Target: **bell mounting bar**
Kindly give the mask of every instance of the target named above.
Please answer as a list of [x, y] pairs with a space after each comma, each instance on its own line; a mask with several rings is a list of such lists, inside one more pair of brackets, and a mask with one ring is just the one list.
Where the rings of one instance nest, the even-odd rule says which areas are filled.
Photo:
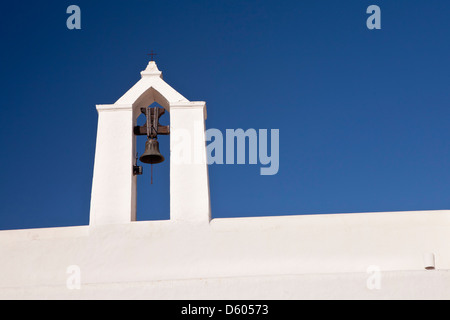
[[169, 135], [170, 133], [169, 125], [163, 126], [159, 124], [159, 119], [165, 112], [165, 108], [154, 107], [152, 108], [141, 108], [141, 112], [146, 116], [146, 124], [142, 126], [134, 126], [134, 135], [146, 135], [150, 138], [156, 138], [158, 134], [163, 135]]

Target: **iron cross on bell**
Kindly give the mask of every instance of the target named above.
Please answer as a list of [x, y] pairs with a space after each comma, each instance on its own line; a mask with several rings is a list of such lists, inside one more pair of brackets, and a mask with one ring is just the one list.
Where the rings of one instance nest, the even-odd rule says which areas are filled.
[[[159, 118], [165, 113], [165, 109], [157, 107], [149, 108], [141, 108], [141, 112], [145, 115], [146, 119], [146, 124], [142, 126], [134, 126], [134, 135], [147, 135], [147, 139], [144, 152], [139, 159], [141, 162], [153, 165], [165, 161], [164, 156], [160, 153], [159, 148], [159, 143], [157, 139], [158, 134], [163, 135], [167, 135], [170, 133], [169, 126], [161, 126], [159, 123]], [[152, 176], [151, 183], [153, 182]]]

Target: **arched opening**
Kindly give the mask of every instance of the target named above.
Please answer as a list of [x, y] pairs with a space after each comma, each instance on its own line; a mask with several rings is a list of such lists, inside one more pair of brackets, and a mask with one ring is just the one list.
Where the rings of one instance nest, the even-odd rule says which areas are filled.
[[[144, 153], [147, 139], [147, 135], [136, 135], [137, 166], [142, 166], [143, 170], [142, 175], [138, 175], [136, 184], [137, 188], [136, 211], [136, 221], [161, 220], [170, 220], [170, 185], [169, 181], [170, 175], [170, 139], [169, 135], [157, 135], [160, 153], [164, 156], [165, 160], [160, 163], [152, 165], [139, 161], [139, 157]], [[146, 117], [142, 112], [138, 117], [136, 121], [136, 126], [144, 126], [146, 123]], [[160, 119], [160, 124], [164, 126], [169, 124], [169, 113], [165, 112]], [[155, 102], [150, 105], [146, 108], [162, 107]], [[151, 182], [153, 179], [153, 185]]]
[[150, 87], [141, 94], [140, 94], [138, 98], [134, 101], [133, 106], [135, 114], [139, 114], [141, 108], [147, 106], [151, 105], [156, 102], [156, 104], [160, 107], [164, 108], [166, 111], [170, 111], [170, 104], [168, 100], [156, 89], [154, 87]]

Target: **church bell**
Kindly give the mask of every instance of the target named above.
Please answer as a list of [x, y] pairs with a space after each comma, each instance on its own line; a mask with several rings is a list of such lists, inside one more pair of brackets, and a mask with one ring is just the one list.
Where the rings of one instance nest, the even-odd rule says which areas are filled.
[[165, 160], [163, 155], [160, 153], [159, 148], [159, 142], [155, 139], [153, 139], [149, 138], [146, 142], [145, 149], [144, 153], [141, 155], [140, 160], [141, 162], [151, 164], [155, 164], [163, 162]]
[[[157, 107], [152, 108], [141, 108], [141, 112], [146, 115], [146, 124], [143, 126], [134, 126], [134, 135], [147, 135], [147, 140], [145, 145], [145, 149], [144, 153], [140, 156], [139, 160], [144, 163], [151, 164], [151, 183], [153, 183], [153, 164], [157, 164], [162, 162], [165, 160], [164, 156], [160, 153], [159, 146], [159, 142], [157, 141], [157, 137], [159, 134], [166, 135], [170, 134], [169, 126], [161, 126], [159, 123], [159, 117], [165, 113], [165, 109]], [[142, 168], [136, 164], [133, 169], [136, 174], [142, 174]]]

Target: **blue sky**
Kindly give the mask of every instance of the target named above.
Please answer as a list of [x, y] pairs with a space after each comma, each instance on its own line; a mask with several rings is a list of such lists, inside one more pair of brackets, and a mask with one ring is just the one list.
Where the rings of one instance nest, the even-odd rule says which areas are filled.
[[[383, 211], [450, 209], [450, 62], [450, 2], [441, 0], [249, 1], [75, 1], [9, 2], [2, 4], [0, 30], [3, 44], [0, 53], [0, 88], [2, 95], [0, 113], [0, 229], [14, 229], [82, 225], [88, 224], [97, 121], [96, 104], [112, 104], [140, 78], [139, 72], [146, 67], [150, 50], [157, 51], [156, 61], [167, 82], [188, 99], [206, 101], [208, 110], [207, 128], [228, 129], [280, 129], [280, 171], [274, 176], [260, 176], [260, 165], [211, 165], [209, 169], [213, 218], [226, 217]], [[150, 185], [149, 168], [139, 179], [138, 220], [167, 219], [169, 215], [169, 166], [167, 162], [154, 167], [154, 184]], [[81, 8], [81, 30], [66, 29], [67, 7], [74, 4]], [[374, 4], [381, 8], [381, 30], [368, 30], [366, 7]], [[160, 137], [161, 150], [168, 159], [168, 137]], [[149, 211], [149, 204], [159, 198], [155, 210]], [[141, 151], [146, 141], [138, 138], [138, 145]], [[167, 125], [166, 114], [160, 121]]]

